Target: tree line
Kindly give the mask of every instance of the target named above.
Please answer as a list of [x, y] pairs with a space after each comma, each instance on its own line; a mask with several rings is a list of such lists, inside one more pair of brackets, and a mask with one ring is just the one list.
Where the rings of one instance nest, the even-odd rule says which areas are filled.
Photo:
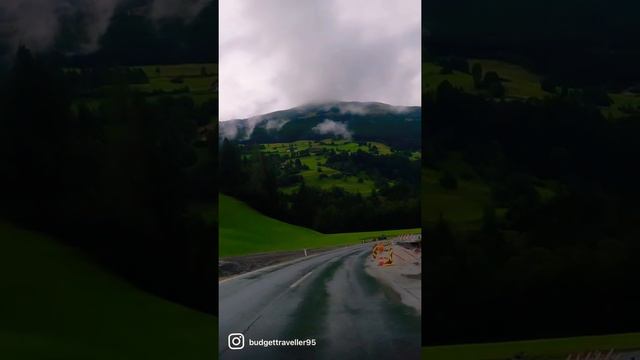
[[[604, 117], [598, 107], [580, 96], [560, 92], [541, 100], [537, 99], [501, 101], [467, 93], [444, 81], [434, 94], [425, 96], [423, 102], [429, 110], [423, 133], [425, 166], [444, 172], [443, 165], [453, 152], [471, 166], [479, 181], [490, 186], [491, 194], [478, 230], [465, 229], [443, 216], [434, 224], [425, 225], [424, 321], [429, 325], [423, 334], [426, 344], [439, 344], [627, 332], [640, 330], [640, 312], [635, 304], [640, 300], [640, 291], [633, 285], [640, 274], [636, 259], [640, 252], [638, 232], [640, 189], [637, 185], [640, 178], [635, 166], [640, 150], [637, 146], [637, 137], [640, 132], [640, 117], [630, 116], [612, 121]], [[553, 196], [544, 200], [536, 186], [541, 182], [552, 184]], [[442, 181], [455, 191], [455, 174], [448, 174]]]
[[[353, 172], [375, 170], [380, 178], [376, 186], [370, 194], [351, 193], [339, 187], [323, 189], [307, 185], [301, 175], [291, 181], [291, 160], [275, 155], [268, 155], [260, 151], [260, 145], [237, 144], [225, 138], [221, 143], [220, 156], [220, 191], [238, 198], [267, 215], [294, 224], [311, 228], [326, 233], [413, 228], [420, 226], [419, 189], [419, 165], [417, 161], [407, 165], [408, 159], [397, 156], [377, 157], [388, 160], [372, 161], [373, 156], [362, 152], [340, 156], [355, 157], [347, 163], [340, 163], [339, 169]], [[290, 194], [286, 194], [278, 189], [282, 186], [289, 186], [297, 182], [297, 188]], [[354, 161], [365, 157], [371, 161], [360, 164], [361, 168], [357, 167]], [[323, 166], [330, 167], [335, 165], [338, 170], [338, 162], [327, 161]]]

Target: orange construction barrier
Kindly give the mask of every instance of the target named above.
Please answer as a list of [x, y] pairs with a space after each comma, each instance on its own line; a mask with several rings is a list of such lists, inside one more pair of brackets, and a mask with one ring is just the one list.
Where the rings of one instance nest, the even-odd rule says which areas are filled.
[[372, 258], [375, 260], [378, 256], [381, 253], [385, 251], [385, 248], [383, 244], [378, 244], [374, 245], [372, 253]]
[[388, 257], [384, 258], [379, 262], [379, 266], [388, 266], [393, 265], [393, 251], [391, 250]]

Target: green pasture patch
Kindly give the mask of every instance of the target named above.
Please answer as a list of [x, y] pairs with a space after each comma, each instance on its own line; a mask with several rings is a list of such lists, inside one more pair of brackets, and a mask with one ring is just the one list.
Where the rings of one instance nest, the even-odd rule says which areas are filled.
[[438, 221], [441, 215], [451, 224], [459, 228], [474, 228], [480, 226], [484, 210], [490, 200], [490, 190], [488, 186], [476, 181], [467, 181], [458, 179], [458, 185], [456, 189], [446, 189], [441, 186], [439, 182], [441, 174], [436, 171], [428, 169], [423, 169], [422, 176], [422, 185], [421, 189], [422, 219], [423, 224], [432, 224]]
[[609, 107], [604, 107], [602, 110], [604, 116], [615, 118], [619, 118], [628, 114], [623, 111], [623, 109], [628, 108], [634, 108], [640, 113], [640, 94], [622, 93], [618, 94], [614, 93], [609, 94], [609, 95], [613, 102]]
[[528, 70], [521, 66], [502, 61], [487, 59], [474, 59], [470, 61], [470, 66], [476, 63], [480, 63], [482, 67], [483, 73], [494, 71], [498, 74], [500, 78], [505, 80], [503, 83], [507, 91], [506, 95], [510, 97], [527, 98], [543, 98], [550, 94], [541, 89], [540, 76]]
[[[370, 194], [375, 187], [373, 180], [370, 177], [363, 173], [356, 176], [345, 176], [341, 178], [335, 178], [331, 175], [340, 174], [340, 171], [322, 165], [326, 162], [326, 156], [321, 154], [322, 149], [333, 150], [339, 152], [354, 152], [361, 151], [370, 152], [369, 145], [376, 146], [380, 155], [389, 155], [394, 151], [388, 146], [378, 142], [368, 142], [361, 144], [349, 140], [329, 139], [319, 141], [307, 140], [303, 140], [287, 143], [277, 143], [261, 144], [262, 152], [269, 154], [276, 154], [282, 156], [293, 156], [301, 161], [303, 165], [305, 165], [310, 169], [301, 171], [300, 174], [304, 179], [306, 185], [320, 188], [325, 190], [334, 187], [340, 187], [347, 191], [355, 193], [360, 193], [364, 195]], [[299, 185], [295, 185], [280, 189], [286, 193], [290, 193], [296, 190]], [[310, 150], [311, 155], [298, 156], [297, 152]], [[417, 155], [412, 154], [412, 158]], [[322, 171], [317, 171], [319, 167]]]

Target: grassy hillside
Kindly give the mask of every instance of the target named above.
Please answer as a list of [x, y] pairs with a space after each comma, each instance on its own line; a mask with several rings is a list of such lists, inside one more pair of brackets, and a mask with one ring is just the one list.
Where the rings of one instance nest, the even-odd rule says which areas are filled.
[[[469, 64], [470, 68], [476, 64], [480, 64], [484, 73], [491, 71], [498, 73], [504, 84], [507, 91], [506, 95], [511, 97], [528, 98], [528, 97], [541, 98], [549, 94], [541, 89], [540, 84], [540, 77], [536, 74], [518, 65], [496, 60], [486, 59], [470, 59]], [[475, 92], [472, 75], [454, 70], [452, 74], [441, 74], [442, 67], [438, 65], [430, 63], [423, 64], [424, 91], [434, 91], [442, 81], [447, 80], [455, 86], [462, 88], [466, 91], [471, 92]]]
[[[375, 147], [380, 155], [388, 155], [392, 153], [392, 149], [387, 145], [377, 142], [368, 142], [365, 144], [347, 140], [338, 140], [326, 139], [321, 141], [302, 140], [289, 143], [272, 143], [263, 145], [263, 152], [270, 154], [277, 154], [281, 156], [290, 156], [293, 158], [299, 158], [302, 163], [310, 169], [301, 171], [300, 175], [304, 178], [305, 184], [324, 189], [328, 189], [332, 187], [340, 187], [347, 191], [367, 195], [371, 193], [375, 186], [373, 181], [367, 174], [363, 173], [358, 176], [340, 176], [340, 171], [322, 165], [326, 162], [326, 156], [319, 153], [322, 151], [332, 150], [338, 152], [355, 152], [359, 151], [370, 152], [369, 144]], [[298, 185], [281, 189], [285, 192], [291, 192], [298, 188]], [[309, 155], [298, 155], [302, 151], [310, 151]]]
[[428, 92], [435, 92], [439, 84], [446, 80], [453, 84], [455, 86], [463, 89], [468, 92], [474, 91], [473, 79], [471, 75], [458, 71], [454, 71], [450, 74], [441, 74], [442, 67], [433, 63], [423, 63], [422, 72], [423, 77], [422, 88], [423, 93]]
[[153, 92], [154, 90], [171, 91], [186, 87], [189, 87], [189, 93], [196, 103], [200, 104], [208, 100], [212, 100], [217, 98], [217, 93], [215, 84], [217, 84], [217, 64], [184, 64], [180, 65], [150, 65], [141, 67], [149, 79], [149, 84], [139, 85], [133, 85], [138, 90], [148, 92]]
[[422, 348], [422, 358], [437, 360], [485, 360], [508, 359], [519, 353], [524, 353], [533, 358], [565, 360], [570, 353], [585, 353], [589, 351], [607, 351], [613, 348], [617, 351], [636, 350], [640, 348], [640, 333], [614, 335], [581, 337], [544, 340], [523, 341], [504, 343], [463, 345], [455, 346], [427, 347]]
[[[300, 173], [308, 186], [312, 186], [324, 189], [328, 189], [332, 187], [340, 187], [347, 191], [367, 195], [374, 189], [374, 182], [365, 174], [361, 174], [362, 182], [359, 181], [359, 177], [353, 176], [344, 176], [338, 179], [331, 177], [341, 173], [340, 171], [321, 165], [327, 160], [322, 156], [307, 156], [299, 158], [304, 165], [309, 166], [309, 170], [305, 170]], [[299, 187], [298, 186], [294, 186], [281, 189], [287, 193], [293, 191]], [[322, 174], [326, 175], [326, 178], [321, 177]], [[322, 172], [316, 170], [320, 167]]]
[[[541, 99], [552, 94], [541, 89], [540, 83], [541, 79], [539, 75], [521, 66], [507, 62], [489, 59], [472, 59], [468, 61], [470, 68], [477, 63], [482, 66], [483, 73], [490, 71], [495, 71], [503, 81], [507, 97], [524, 98], [536, 98]], [[442, 67], [433, 63], [423, 63], [423, 92], [434, 92], [439, 84], [446, 80], [455, 86], [461, 88], [470, 93], [479, 93], [474, 87], [472, 74], [457, 71], [447, 74], [441, 74]], [[613, 102], [610, 106], [601, 108], [603, 115], [608, 117], [617, 118], [625, 115], [625, 108], [640, 109], [640, 94], [626, 93], [610, 93], [609, 96]]]
[[532, 97], [541, 98], [550, 94], [542, 90], [540, 84], [541, 78], [536, 74], [518, 65], [513, 64], [501, 61], [486, 59], [475, 59], [470, 62], [470, 66], [474, 66], [478, 62], [482, 67], [484, 73], [491, 71], [497, 72], [504, 81], [504, 85], [507, 91], [507, 95], [515, 97], [524, 98]]
[[490, 201], [490, 190], [488, 186], [479, 181], [472, 181], [458, 180], [458, 187], [455, 189], [445, 189], [439, 183], [439, 179], [442, 174], [430, 169], [422, 169], [422, 185], [421, 189], [422, 205], [422, 220], [423, 224], [432, 224], [438, 221], [441, 215], [451, 224], [455, 225], [456, 228], [463, 228], [480, 227], [484, 209]]
[[[338, 151], [342, 151], [355, 152], [359, 150], [369, 152], [369, 146], [348, 140], [332, 139], [326, 139], [320, 141], [302, 140], [289, 143], [276, 143], [264, 144], [265, 152], [270, 153], [276, 153], [282, 155], [290, 153], [291, 149], [294, 151], [311, 150], [332, 149]], [[377, 147], [380, 154], [385, 155], [391, 154], [392, 151], [390, 147], [380, 142], [368, 142], [365, 144], [370, 144]]]
[[[133, 70], [141, 69], [148, 78], [148, 83], [140, 84], [130, 84], [131, 88], [144, 94], [147, 99], [156, 99], [160, 97], [169, 95], [182, 97], [187, 96], [192, 98], [195, 104], [200, 105], [208, 101], [217, 99], [217, 85], [218, 79], [217, 64], [181, 64], [179, 65], [151, 65], [129, 68]], [[104, 97], [114, 92], [113, 86], [105, 85], [91, 89], [91, 94], [86, 94], [74, 99], [74, 105], [83, 104], [95, 109], [103, 101]], [[69, 73], [80, 71], [77, 69], [69, 68], [64, 71]]]
[[408, 233], [418, 233], [420, 229], [381, 231], [335, 234], [323, 234], [306, 228], [285, 223], [263, 215], [237, 200], [221, 194], [219, 198], [219, 249], [221, 257], [271, 251], [294, 250], [305, 248], [315, 248], [358, 243], [362, 240], [382, 235], [390, 235]]
[[97, 267], [76, 250], [61, 245], [47, 237], [0, 223], [0, 281], [3, 295], [0, 299], [0, 348], [4, 358], [13, 359], [212, 359], [216, 357], [217, 321], [215, 317], [193, 311], [142, 292]]
[[609, 94], [610, 98], [612, 99], [613, 103], [608, 109], [603, 110], [604, 115], [612, 118], [620, 117], [625, 115], [625, 108], [635, 109], [636, 112], [640, 112], [640, 94], [622, 93], [618, 94]]

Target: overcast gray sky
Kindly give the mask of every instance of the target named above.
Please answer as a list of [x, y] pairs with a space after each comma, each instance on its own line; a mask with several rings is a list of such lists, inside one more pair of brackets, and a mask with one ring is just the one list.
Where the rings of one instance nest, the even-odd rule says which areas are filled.
[[333, 101], [377, 101], [397, 105], [421, 105], [421, 0], [220, 0], [219, 86], [220, 120], [243, 118], [314, 102]]

